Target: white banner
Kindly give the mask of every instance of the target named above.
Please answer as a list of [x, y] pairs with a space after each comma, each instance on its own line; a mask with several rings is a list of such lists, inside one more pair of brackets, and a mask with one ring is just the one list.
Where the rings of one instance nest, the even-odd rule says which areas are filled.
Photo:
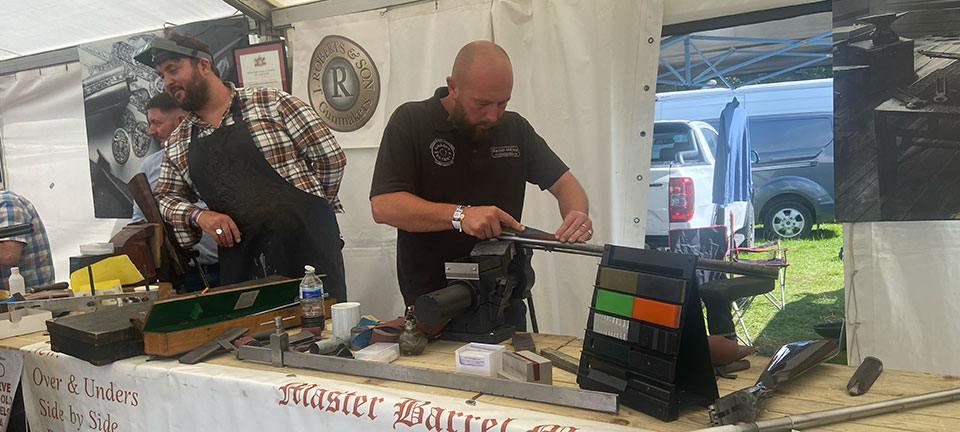
[[11, 409], [15, 395], [19, 385], [22, 367], [23, 357], [22, 353], [18, 350], [4, 348], [0, 348], [0, 432], [7, 430], [9, 420], [11, 416]]
[[[491, 40], [504, 47], [514, 64], [514, 90], [508, 109], [523, 114], [569, 167], [587, 191], [595, 230], [594, 243], [643, 244], [650, 148], [652, 133], [654, 92], [662, 5], [661, 1], [601, 0], [458, 0], [431, 2], [297, 23], [293, 35], [294, 93], [306, 100], [311, 58], [322, 37], [339, 35], [361, 44], [376, 62], [383, 83], [377, 114], [358, 132], [333, 132], [345, 149], [348, 163], [339, 195], [347, 212], [338, 218], [346, 243], [344, 252], [349, 298], [361, 302], [363, 313], [385, 318], [400, 316], [404, 310], [396, 279], [396, 230], [375, 223], [370, 214], [368, 197], [377, 150], [386, 120], [401, 103], [428, 99], [438, 87], [444, 86], [456, 54], [464, 44], [478, 39]], [[598, 261], [580, 256], [536, 253], [533, 262], [538, 275], [534, 295], [541, 331], [581, 336]], [[555, 198], [531, 185], [527, 191], [522, 223], [553, 232], [561, 222]]]
[[81, 360], [49, 350], [46, 342], [23, 348], [24, 394], [28, 420], [33, 430], [122, 432], [137, 431], [202, 431], [261, 432], [267, 430], [294, 430], [405, 431], [462, 432], [466, 431], [509, 432], [639, 431], [637, 429], [437, 395], [296, 375], [290, 373], [253, 370], [207, 364], [183, 365], [174, 360], [150, 361], [141, 356], [98, 367]]
[[847, 349], [848, 365], [859, 365], [865, 356], [875, 356], [883, 360], [884, 368], [955, 375], [960, 373], [960, 321], [952, 318], [960, 308], [960, 292], [957, 288], [960, 274], [960, 221], [844, 222], [843, 231]]
[[50, 242], [57, 280], [69, 280], [69, 257], [79, 255], [79, 244], [109, 241], [111, 235], [130, 220], [96, 219], [94, 214], [82, 92], [80, 68], [78, 62], [39, 70], [32, 70], [0, 77], [0, 129], [8, 176], [4, 181], [7, 189], [22, 195], [33, 203], [45, 225]]

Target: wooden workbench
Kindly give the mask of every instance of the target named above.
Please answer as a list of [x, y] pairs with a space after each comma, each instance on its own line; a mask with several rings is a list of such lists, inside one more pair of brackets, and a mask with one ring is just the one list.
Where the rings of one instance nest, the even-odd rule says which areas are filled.
[[[960, 386], [960, 377], [954, 376], [887, 370], [883, 372], [871, 390], [863, 396], [850, 397], [844, 388], [855, 368], [840, 365], [824, 364], [818, 366], [782, 389], [766, 403], [761, 419], [775, 418], [785, 415], [854, 405], [956, 387]], [[296, 374], [467, 399], [571, 417], [660, 431], [685, 431], [709, 426], [706, 409], [690, 408], [682, 411], [680, 419], [670, 423], [665, 423], [621, 405], [619, 414], [608, 414], [455, 390], [397, 382], [297, 369]], [[883, 415], [811, 430], [849, 431], [882, 431], [889, 430], [938, 431], [954, 429], [960, 425], [960, 401], [898, 413]], [[394, 363], [451, 371], [454, 369], [453, 352], [463, 344], [445, 341], [434, 341], [429, 344], [423, 355], [412, 357], [402, 357]], [[720, 379], [717, 384], [721, 395], [752, 385], [769, 359], [760, 357], [750, 357], [752, 368], [739, 372], [736, 380]], [[573, 356], [579, 357], [580, 340], [574, 336], [534, 335], [537, 348], [554, 348]], [[208, 360], [208, 363], [254, 370], [279, 371], [268, 364], [239, 361], [225, 354]], [[0, 347], [17, 349], [48, 339], [42, 332], [27, 335], [0, 340]], [[576, 387], [576, 376], [555, 368], [553, 373], [555, 385]]]

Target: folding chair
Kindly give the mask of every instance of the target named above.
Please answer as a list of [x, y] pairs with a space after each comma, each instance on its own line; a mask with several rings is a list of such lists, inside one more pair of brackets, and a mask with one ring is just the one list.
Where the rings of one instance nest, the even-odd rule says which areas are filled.
[[[750, 345], [751, 341], [743, 320], [743, 312], [756, 295], [769, 293], [776, 286], [772, 275], [754, 275], [737, 277], [718, 272], [711, 272], [698, 269], [697, 273], [700, 284], [699, 294], [704, 304], [709, 334], [731, 338], [735, 336], [746, 345]], [[717, 225], [712, 227], [669, 230], [669, 243], [672, 252], [690, 254], [712, 259], [726, 259], [729, 245], [728, 227]], [[737, 321], [742, 329], [743, 337], [737, 330]]]
[[[785, 276], [786, 270], [789, 265], [787, 258], [787, 248], [783, 248], [779, 239], [765, 244], [751, 247], [735, 247], [730, 249], [730, 261], [753, 264], [778, 268], [779, 272], [778, 279], [778, 283], [780, 290], [780, 294], [779, 298], [772, 292], [763, 295], [778, 309], [782, 311], [785, 307]], [[766, 254], [766, 257], [756, 258], [750, 258], [741, 256], [741, 254]]]

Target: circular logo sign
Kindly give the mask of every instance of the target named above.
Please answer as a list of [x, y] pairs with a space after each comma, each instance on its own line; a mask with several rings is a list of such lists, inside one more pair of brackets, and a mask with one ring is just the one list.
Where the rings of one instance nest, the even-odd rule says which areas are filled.
[[341, 36], [332, 35], [324, 37], [315, 49], [310, 62], [308, 89], [311, 104], [330, 129], [341, 132], [350, 132], [358, 129], [367, 123], [373, 115], [378, 104], [381, 86], [378, 71], [375, 64], [367, 52], [353, 41]]
[[437, 165], [446, 167], [453, 164], [455, 157], [455, 148], [448, 141], [441, 139], [434, 139], [429, 146], [429, 149]]

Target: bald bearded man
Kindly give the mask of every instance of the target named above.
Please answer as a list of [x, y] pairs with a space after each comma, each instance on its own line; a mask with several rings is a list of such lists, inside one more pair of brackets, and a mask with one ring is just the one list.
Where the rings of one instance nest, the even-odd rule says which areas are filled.
[[593, 234], [586, 193], [568, 168], [521, 115], [506, 110], [513, 86], [512, 65], [506, 52], [496, 44], [486, 41], [476, 41], [464, 46], [456, 57], [451, 75], [429, 100], [405, 103], [395, 111], [384, 131], [375, 168], [370, 196], [372, 212], [376, 222], [398, 228], [397, 259], [400, 288], [406, 305], [412, 305], [419, 296], [446, 286], [443, 263], [467, 256], [478, 241], [499, 236], [504, 226], [522, 231], [521, 218], [526, 182], [532, 183], [556, 196], [563, 222], [554, 235], [557, 240], [565, 242], [586, 242]]

